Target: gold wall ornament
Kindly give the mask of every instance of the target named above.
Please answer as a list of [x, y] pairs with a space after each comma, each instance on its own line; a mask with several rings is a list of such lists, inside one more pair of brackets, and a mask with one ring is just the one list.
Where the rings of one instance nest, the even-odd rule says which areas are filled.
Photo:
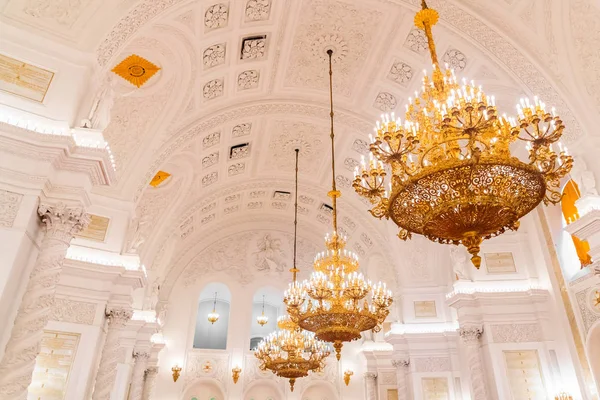
[[573, 397], [571, 396], [567, 393], [563, 391], [563, 392], [558, 393], [555, 397], [555, 400], [573, 400]]
[[[325, 365], [325, 359], [331, 354], [328, 345], [316, 338], [314, 333], [303, 331], [289, 316], [285, 315], [278, 318], [278, 330], [270, 334], [260, 342], [254, 352], [255, 356], [260, 362], [259, 368], [264, 371], [269, 370], [278, 376], [289, 379], [290, 389], [293, 392], [296, 379], [308, 376], [309, 372], [322, 372]], [[295, 149], [296, 156], [295, 173], [294, 233], [293, 266], [291, 270], [293, 279], [292, 286], [297, 284], [296, 278], [299, 271], [296, 264], [297, 256], [297, 227], [298, 205], [298, 165], [299, 149]]]
[[268, 318], [265, 314], [264, 312], [265, 304], [265, 296], [263, 295], [262, 311], [261, 315], [257, 316], [257, 323], [261, 326], [263, 326], [267, 324], [268, 322]]
[[74, 236], [76, 237], [96, 241], [100, 242], [104, 242], [109, 224], [111, 218], [90, 214], [90, 223], [79, 233]]
[[[481, 263], [479, 252], [482, 241], [519, 227], [519, 220], [542, 202], [556, 204], [561, 200], [560, 181], [572, 168], [573, 159], [559, 141], [565, 127], [560, 117], [552, 110], [548, 112], [544, 103], [535, 98], [533, 103], [526, 99], [521, 99], [516, 118], [498, 115], [494, 96], [485, 95], [481, 87], [464, 80], [460, 86], [452, 69], [440, 69], [431, 29], [438, 19], [437, 11], [428, 8], [423, 0], [423, 9], [415, 16], [415, 25], [425, 31], [433, 64], [432, 77], [424, 75], [422, 90], [409, 99], [404, 121], [394, 115], [382, 115], [375, 128], [375, 137], [371, 136], [370, 159], [355, 170], [353, 186], [358, 194], [370, 200], [373, 206], [370, 212], [376, 218], [392, 219], [400, 229], [399, 237], [405, 241], [413, 234], [420, 234], [435, 242], [465, 246], [472, 256], [471, 260], [477, 269]], [[521, 143], [528, 153], [528, 161], [523, 161], [513, 155], [510, 146], [514, 143]]]
[[135, 54], [132, 54], [126, 58], [113, 68], [112, 72], [139, 88], [145, 84], [148, 80], [160, 70], [160, 68], [151, 62]]
[[173, 380], [175, 383], [179, 379], [182, 368], [180, 367], [176, 364], [176, 365], [172, 367], [172, 374]]
[[337, 199], [342, 195], [336, 188], [334, 133], [332, 50], [327, 50], [329, 61], [329, 78], [332, 172], [332, 189], [327, 195], [332, 198], [333, 233], [325, 237], [327, 250], [317, 254], [313, 265], [314, 271], [309, 280], [301, 283], [294, 280], [284, 294], [284, 301], [291, 319], [301, 328], [314, 333], [317, 339], [332, 343], [336, 351], [336, 358], [340, 360], [343, 343], [359, 339], [363, 331], [379, 332], [393, 302], [391, 293], [382, 282], [374, 285], [358, 272], [359, 265], [358, 258], [354, 253], [345, 249], [347, 239], [338, 233], [337, 218]]
[[237, 384], [238, 381], [241, 373], [242, 371], [240, 367], [239, 366], [235, 366], [232, 370], [232, 377], [234, 384]]
[[154, 177], [152, 179], [150, 183], [150, 186], [155, 187], [157, 187], [162, 183], [168, 178], [172, 175], [171, 174], [167, 172], [163, 171], [158, 171]]
[[594, 306], [596, 307], [599, 307], [600, 305], [600, 292], [598, 289], [595, 293], [596, 299], [595, 297], [595, 302]]
[[352, 374], [353, 376], [353, 371], [351, 370], [346, 370], [344, 373], [344, 382], [346, 386], [348, 386], [350, 382], [351, 378]]

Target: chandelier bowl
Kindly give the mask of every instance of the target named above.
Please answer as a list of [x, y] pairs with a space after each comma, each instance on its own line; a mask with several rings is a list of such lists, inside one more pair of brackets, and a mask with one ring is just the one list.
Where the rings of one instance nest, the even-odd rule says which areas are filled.
[[[402, 184], [391, 194], [389, 202], [389, 216], [400, 227], [408, 231], [424, 235], [429, 239], [440, 243], [465, 245], [474, 256], [479, 252], [480, 239], [488, 239], [509, 230], [517, 229], [519, 219], [535, 208], [544, 198], [546, 191], [546, 182], [536, 167], [526, 164], [515, 158], [501, 159], [494, 157], [481, 157], [475, 164], [471, 159], [461, 160], [451, 160], [425, 169]], [[474, 258], [474, 263], [478, 268], [480, 259]]]

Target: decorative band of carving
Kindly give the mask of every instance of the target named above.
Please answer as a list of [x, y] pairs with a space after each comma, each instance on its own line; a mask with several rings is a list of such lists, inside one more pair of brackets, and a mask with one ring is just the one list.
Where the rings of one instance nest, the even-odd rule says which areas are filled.
[[406, 358], [407, 359], [398, 359], [392, 360], [392, 364], [396, 369], [404, 368], [408, 367], [410, 364], [410, 359]]

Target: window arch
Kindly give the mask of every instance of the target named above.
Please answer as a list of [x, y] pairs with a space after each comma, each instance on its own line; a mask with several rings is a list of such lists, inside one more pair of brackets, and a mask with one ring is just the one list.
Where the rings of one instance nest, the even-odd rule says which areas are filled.
[[[285, 312], [283, 305], [283, 300], [281, 291], [270, 287], [264, 287], [257, 290], [253, 296], [252, 305], [252, 314], [250, 334], [250, 350], [253, 350], [260, 341], [266, 336], [277, 329], [277, 318]], [[262, 326], [257, 322], [257, 318], [262, 315], [263, 305], [264, 300], [264, 315], [268, 318], [268, 322]]]
[[[198, 303], [193, 347], [201, 349], [226, 349], [227, 341], [230, 308], [231, 294], [227, 286], [221, 283], [211, 283], [204, 288], [200, 294]], [[214, 310], [218, 315], [218, 319], [213, 323], [209, 322], [208, 315]]]
[[[561, 203], [562, 212], [567, 225], [579, 219], [580, 217], [576, 205], [576, 201], [581, 197], [577, 183], [572, 180], [569, 180], [563, 190], [563, 196]], [[590, 247], [587, 241], [583, 241], [571, 234], [571, 236], [582, 268], [592, 263], [591, 257], [589, 254]]]

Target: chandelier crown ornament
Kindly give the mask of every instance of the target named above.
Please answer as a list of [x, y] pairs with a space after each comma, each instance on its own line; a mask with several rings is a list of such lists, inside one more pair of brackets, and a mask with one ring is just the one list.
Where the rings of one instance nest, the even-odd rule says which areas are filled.
[[[273, 332], [260, 342], [254, 352], [255, 356], [260, 360], [259, 369], [264, 370], [270, 370], [278, 376], [289, 379], [290, 388], [293, 393], [296, 379], [308, 376], [309, 372], [315, 372], [322, 371], [325, 365], [325, 360], [330, 354], [329, 346], [325, 342], [318, 340], [312, 332], [303, 331], [294, 320], [285, 315], [278, 317], [277, 323], [279, 330]], [[295, 149], [296, 156], [295, 179], [294, 243], [292, 275], [293, 279], [290, 286], [298, 289], [300, 294], [302, 290], [301, 285], [297, 281], [297, 274], [299, 270], [296, 263], [297, 255], [297, 222], [298, 200], [298, 165], [299, 149]], [[301, 304], [301, 297], [298, 293], [298, 304]]]
[[[479, 252], [482, 241], [519, 227], [519, 220], [542, 202], [547, 205], [561, 201], [560, 180], [570, 172], [573, 161], [566, 148], [559, 141], [565, 127], [560, 117], [536, 97], [532, 103], [529, 99], [520, 99], [516, 118], [498, 114], [494, 96], [489, 96], [472, 81], [459, 84], [454, 72], [446, 66], [443, 71], [438, 62], [431, 28], [439, 19], [437, 12], [428, 8], [423, 0], [421, 10], [415, 15], [415, 26], [425, 31], [433, 65], [431, 77], [425, 74], [421, 91], [409, 98], [404, 119], [385, 113], [377, 123], [371, 139], [369, 160], [362, 159], [362, 168], [356, 168], [353, 186], [356, 192], [370, 200], [373, 206], [370, 212], [376, 218], [391, 218], [400, 228], [399, 237], [405, 241], [413, 234], [420, 234], [435, 242], [465, 246], [472, 256], [471, 260], [476, 268], [480, 268], [481, 258]], [[525, 155], [529, 155], [524, 162], [514, 154]]]
[[268, 318], [265, 314], [265, 295], [263, 295], [262, 309], [262, 313], [257, 318], [257, 323], [261, 326], [263, 326], [267, 324], [268, 322]]
[[337, 199], [342, 195], [336, 188], [334, 131], [332, 49], [326, 51], [329, 59], [329, 88], [330, 102], [332, 189], [328, 194], [332, 201], [333, 233], [325, 237], [327, 250], [316, 255], [313, 266], [314, 270], [309, 280], [300, 283], [294, 280], [284, 294], [284, 298], [291, 320], [301, 328], [314, 333], [317, 339], [332, 343], [336, 351], [336, 358], [340, 360], [343, 343], [359, 339], [363, 331], [371, 330], [377, 332], [381, 330], [381, 326], [388, 314], [392, 301], [392, 294], [383, 283], [374, 285], [358, 272], [359, 266], [358, 256], [345, 249], [347, 239], [338, 233], [337, 216]]
[[212, 312], [209, 313], [207, 318], [210, 323], [213, 324], [218, 321], [219, 317], [219, 315], [216, 311], [217, 292], [215, 292], [215, 294], [213, 302], [213, 308]]

